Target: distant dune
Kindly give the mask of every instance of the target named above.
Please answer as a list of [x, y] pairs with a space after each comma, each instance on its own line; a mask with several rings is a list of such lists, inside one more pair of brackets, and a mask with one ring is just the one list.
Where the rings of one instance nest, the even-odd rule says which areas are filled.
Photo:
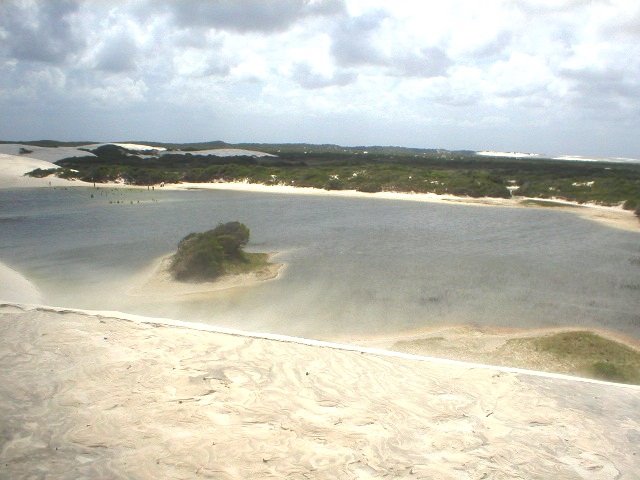
[[24, 176], [24, 174], [38, 168], [42, 169], [59, 168], [58, 166], [50, 162], [23, 156], [0, 154], [0, 188], [6, 188], [29, 187], [48, 185], [48, 181], [54, 184], [67, 184], [71, 182], [54, 177], [46, 179], [33, 178]]
[[221, 148], [217, 149], [213, 149], [189, 151], [185, 151], [179, 150], [162, 152], [166, 154], [176, 154], [209, 155], [213, 155], [222, 157], [237, 156], [243, 156], [266, 157], [264, 156], [274, 157], [274, 155], [263, 152], [252, 150], [229, 148]]
[[541, 157], [541, 155], [536, 153], [509, 152], [491, 151], [479, 151], [475, 154], [483, 156], [499, 157], [520, 158], [532, 158]]

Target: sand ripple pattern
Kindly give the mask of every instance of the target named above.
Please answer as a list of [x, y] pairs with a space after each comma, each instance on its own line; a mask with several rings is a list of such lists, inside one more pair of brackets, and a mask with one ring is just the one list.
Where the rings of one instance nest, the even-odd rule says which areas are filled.
[[316, 479], [383, 478], [468, 479], [552, 478], [557, 479], [632, 479], [640, 472], [640, 389], [532, 377], [494, 370], [407, 360], [325, 348], [79, 314], [0, 307], [0, 435], [0, 478], [121, 478], [144, 479], [170, 478], [261, 479], [265, 478]]

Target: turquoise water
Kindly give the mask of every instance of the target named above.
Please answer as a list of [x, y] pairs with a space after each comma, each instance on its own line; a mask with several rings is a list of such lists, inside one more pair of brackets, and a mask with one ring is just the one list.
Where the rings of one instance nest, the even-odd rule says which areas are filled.
[[[215, 191], [112, 191], [79, 189], [0, 190], [0, 260], [24, 274], [42, 290], [46, 303], [79, 308], [106, 309], [210, 323], [225, 326], [326, 339], [352, 335], [385, 334], [444, 324], [525, 327], [572, 326], [599, 327], [615, 330], [640, 338], [640, 234], [609, 228], [563, 212], [534, 209], [494, 208], [370, 199]], [[126, 296], [134, 278], [160, 256], [171, 252], [182, 237], [193, 231], [202, 231], [231, 219], [241, 221], [251, 228], [250, 250], [278, 253], [275, 260], [288, 265], [280, 279], [250, 288], [214, 294], [210, 298], [152, 302]]]

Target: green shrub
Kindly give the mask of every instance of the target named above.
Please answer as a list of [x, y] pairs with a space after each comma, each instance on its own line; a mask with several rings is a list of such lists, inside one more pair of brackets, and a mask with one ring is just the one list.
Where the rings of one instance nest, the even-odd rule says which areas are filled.
[[327, 190], [340, 190], [344, 189], [344, 183], [340, 180], [337, 178], [330, 178], [325, 184], [323, 188]]
[[58, 170], [57, 168], [43, 169], [38, 168], [34, 170], [26, 173], [25, 172], [25, 176], [28, 176], [38, 178], [43, 178], [53, 174]]
[[380, 185], [379, 184], [371, 183], [364, 183], [366, 184], [357, 185], [356, 190], [360, 192], [373, 193], [380, 192], [382, 189]]
[[626, 369], [622, 366], [606, 361], [596, 361], [591, 368], [591, 372], [594, 377], [603, 380], [626, 383], [633, 374], [634, 373], [625, 371]]
[[240, 222], [231, 222], [219, 225], [214, 229], [201, 233], [190, 233], [179, 242], [177, 251], [171, 260], [170, 271], [173, 277], [178, 280], [212, 280], [225, 273], [231, 264], [246, 262], [245, 253], [241, 250], [248, 242], [250, 233], [248, 228]]
[[548, 352], [560, 359], [569, 360], [585, 373], [600, 379], [618, 382], [640, 384], [640, 352], [635, 349], [621, 343], [611, 340], [590, 332], [565, 332], [537, 338], [532, 340], [537, 349]]

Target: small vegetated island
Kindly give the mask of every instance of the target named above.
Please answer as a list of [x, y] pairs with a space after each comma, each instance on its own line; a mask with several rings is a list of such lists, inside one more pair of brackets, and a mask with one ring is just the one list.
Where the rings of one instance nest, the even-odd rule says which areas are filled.
[[201, 282], [214, 281], [224, 275], [230, 275], [246, 273], [253, 273], [263, 277], [268, 277], [278, 265], [269, 263], [269, 255], [265, 253], [250, 253], [243, 250], [249, 240], [250, 232], [249, 228], [240, 222], [234, 221], [218, 225], [216, 228], [200, 233], [190, 233], [179, 242], [177, 251], [170, 260], [169, 271], [174, 280], [186, 282]]

